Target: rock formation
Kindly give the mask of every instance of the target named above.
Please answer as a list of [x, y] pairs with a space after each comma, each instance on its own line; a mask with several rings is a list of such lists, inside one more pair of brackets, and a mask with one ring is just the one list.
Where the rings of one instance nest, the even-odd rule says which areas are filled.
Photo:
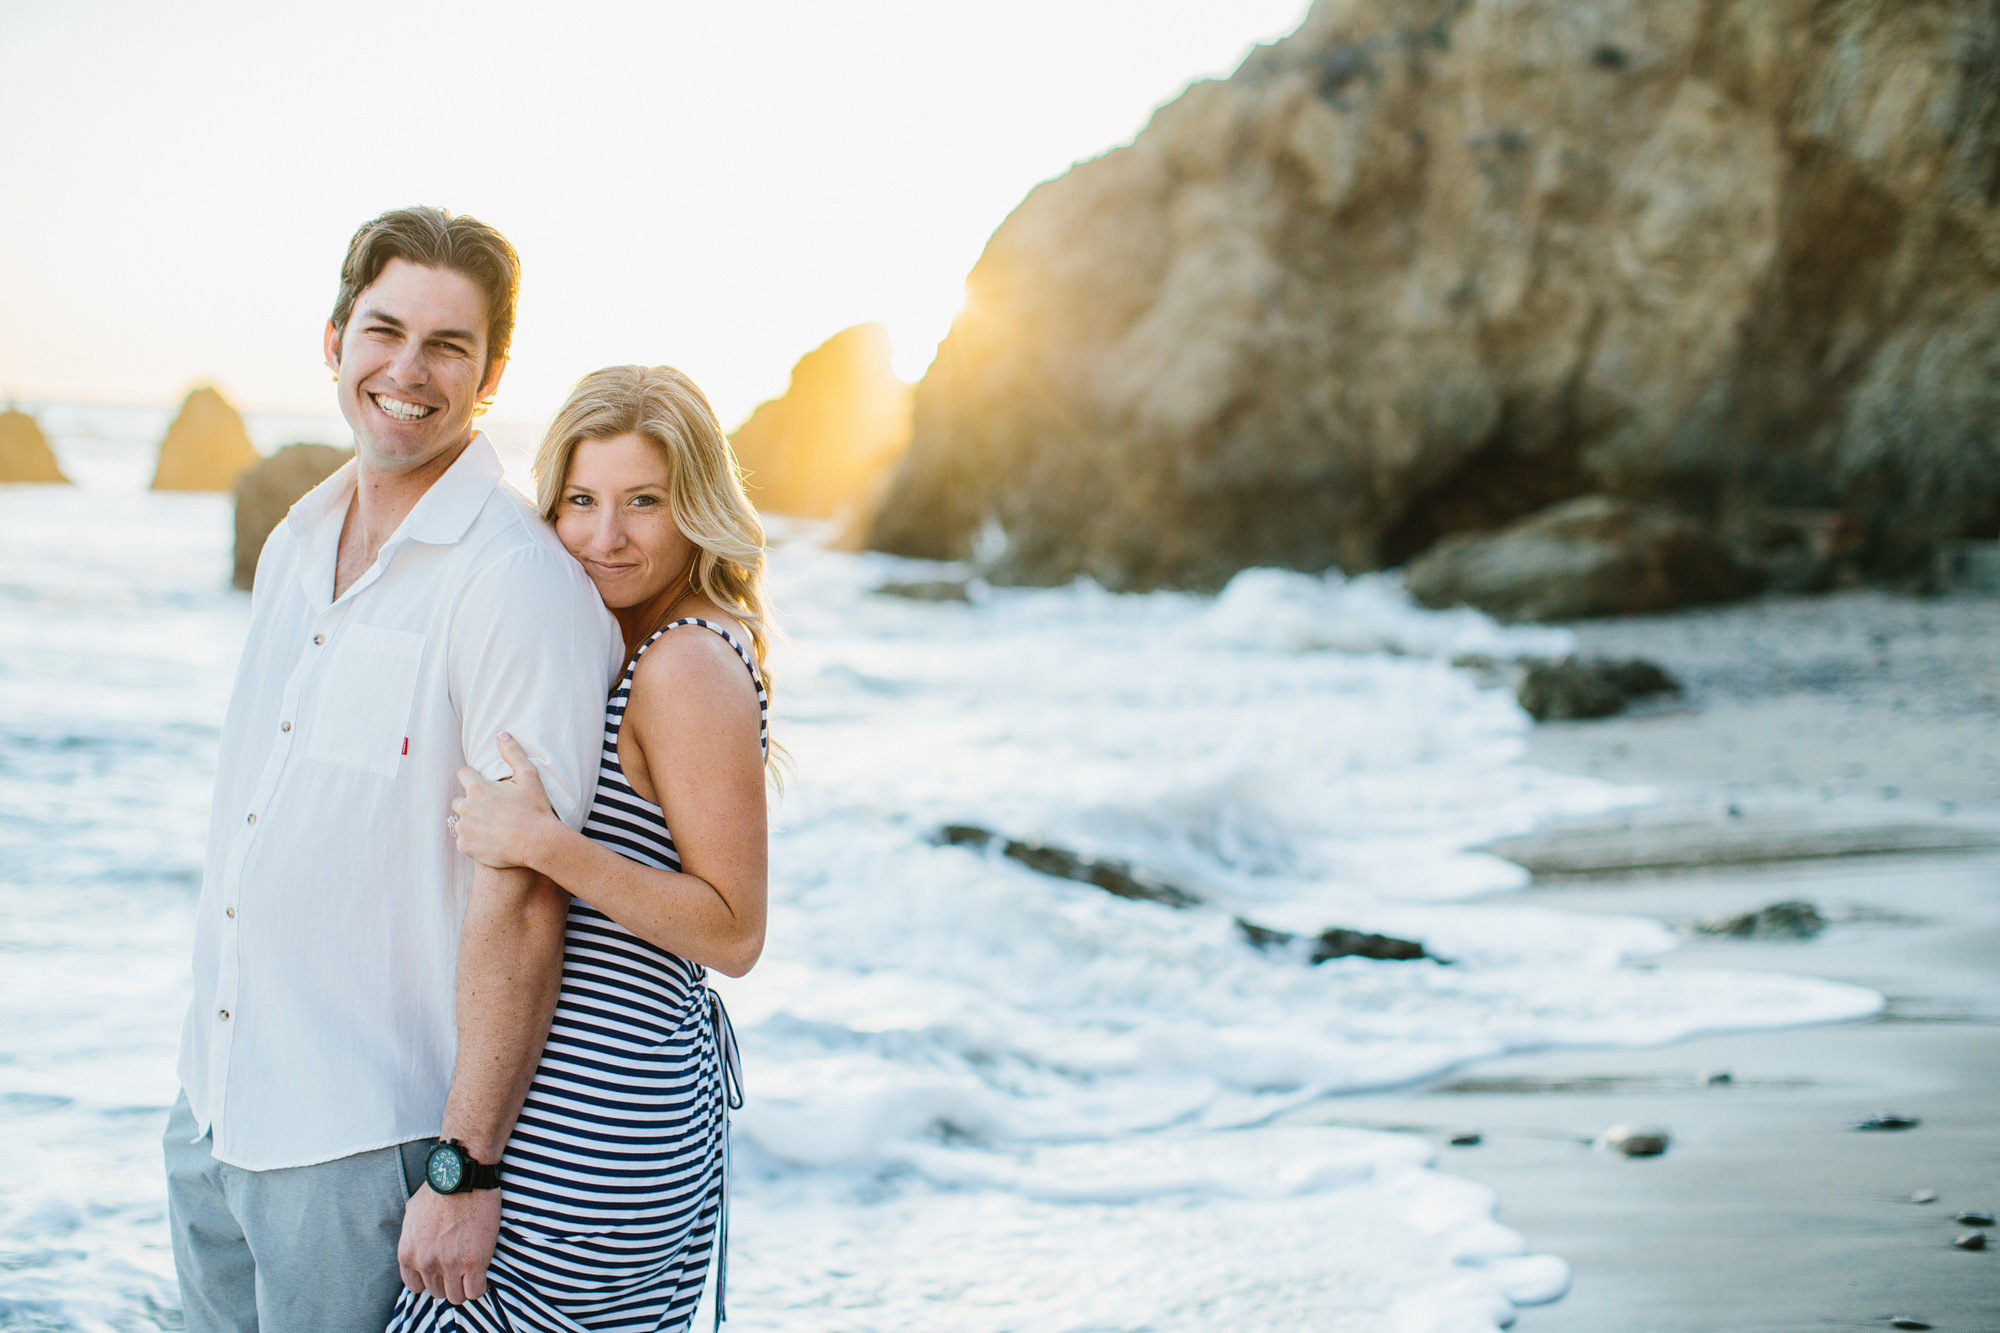
[[761, 511], [824, 518], [852, 508], [866, 496], [909, 445], [912, 389], [892, 373], [887, 329], [877, 322], [847, 328], [796, 362], [786, 394], [759, 407], [731, 438], [739, 462], [748, 473], [747, 492]]
[[238, 413], [213, 387], [201, 387], [190, 392], [161, 445], [152, 490], [230, 491], [239, 477], [262, 458], [251, 442]]
[[353, 457], [353, 452], [321, 444], [299, 443], [288, 445], [242, 474], [235, 483], [235, 533], [233, 585], [246, 590], [252, 587], [257, 561], [268, 537], [293, 504]]
[[915, 436], [869, 535], [878, 548], [933, 558], [988, 554], [989, 578], [1046, 583], [1086, 573], [1112, 587], [1213, 586], [1248, 564], [1359, 570], [1403, 563], [1449, 533], [1496, 528], [1555, 502], [1597, 493], [1676, 507], [1721, 533], [1765, 507], [1833, 515], [1856, 567], [1878, 578], [1924, 567], [1938, 542], [2000, 534], [2000, 19], [1991, 0], [1318, 0], [1297, 32], [1161, 108], [1138, 139], [1037, 188], [998, 229], [968, 281], [969, 302], [917, 394]]
[[1407, 567], [1406, 587], [1418, 601], [1438, 609], [1470, 603], [1506, 621], [1546, 621], [1592, 616], [1657, 612], [1683, 605], [1729, 600], [1754, 590], [1758, 581], [1706, 527], [1675, 511], [1601, 495], [1557, 503], [1492, 533], [1459, 533], [1442, 539]]
[[68, 479], [63, 473], [36, 420], [28, 414], [10, 408], [0, 414], [0, 483], [67, 483]]

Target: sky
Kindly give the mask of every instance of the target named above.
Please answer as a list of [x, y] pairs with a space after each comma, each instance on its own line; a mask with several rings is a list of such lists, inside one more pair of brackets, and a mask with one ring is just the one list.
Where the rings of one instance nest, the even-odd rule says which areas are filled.
[[347, 241], [360, 222], [388, 208], [423, 202], [478, 216], [509, 235], [525, 268], [512, 360], [494, 418], [545, 418], [578, 376], [608, 363], [674, 363], [703, 385], [729, 428], [784, 387], [794, 360], [842, 328], [871, 319], [888, 324], [900, 374], [918, 377], [962, 297], [963, 280], [994, 228], [1035, 184], [1130, 138], [1192, 79], [1228, 73], [1251, 47], [1296, 27], [1307, 0], [858, 0], [531, 4], [132, 2], [124, 0], [0, 0], [0, 398], [171, 403], [195, 383], [215, 383], [244, 409], [320, 412], [333, 407], [320, 341]]

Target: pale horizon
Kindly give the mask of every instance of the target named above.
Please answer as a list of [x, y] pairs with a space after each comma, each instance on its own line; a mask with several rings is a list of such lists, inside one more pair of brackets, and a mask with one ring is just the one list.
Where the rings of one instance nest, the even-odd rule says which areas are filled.
[[[15, 198], [39, 202], [0, 217], [1, 400], [164, 405], [211, 383], [243, 411], [319, 415], [336, 411], [319, 344], [348, 236], [385, 208], [428, 202], [479, 217], [504, 231], [523, 254], [524, 280], [512, 361], [491, 419], [521, 423], [546, 417], [576, 378], [602, 365], [634, 361], [680, 365], [708, 392], [728, 429], [783, 390], [796, 359], [845, 327], [873, 320], [888, 325], [899, 375], [920, 377], [962, 296], [964, 278], [997, 225], [1035, 185], [1134, 137], [1157, 107], [1197, 79], [1229, 73], [1253, 45], [1296, 27], [1306, 0], [1031, 1], [996, 22], [986, 9], [886, 0], [836, 10], [796, 3], [743, 7], [611, 4], [548, 13], [520, 4], [485, 10], [475, 25], [436, 5], [350, 7], [335, 24], [227, 0], [161, 11], [116, 0], [11, 6], [0, 30], [0, 173]], [[471, 69], [477, 95], [433, 97], [401, 53], [451, 51]]]

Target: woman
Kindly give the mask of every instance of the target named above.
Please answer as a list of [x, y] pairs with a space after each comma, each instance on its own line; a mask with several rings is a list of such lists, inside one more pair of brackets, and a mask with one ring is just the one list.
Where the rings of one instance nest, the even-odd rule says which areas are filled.
[[[393, 1333], [451, 1329], [503, 1333], [686, 1329], [695, 1312], [712, 1250], [726, 1240], [726, 1108], [741, 1103], [726, 1015], [703, 981], [705, 966], [740, 977], [762, 951], [766, 910], [766, 692], [761, 668], [770, 636], [762, 589], [763, 535], [712, 409], [697, 387], [671, 367], [599, 370], [579, 383], [549, 429], [534, 464], [540, 507], [624, 629], [628, 662], [607, 703], [605, 748], [596, 796], [581, 834], [552, 815], [531, 761], [507, 735], [499, 738], [516, 780], [492, 784], [465, 769], [466, 795], [453, 803], [460, 851], [488, 866], [533, 868], [572, 894], [560, 997], [540, 1065], [501, 1163], [504, 1214], [486, 1296], [459, 1306], [405, 1291], [389, 1327]], [[720, 1321], [724, 1264], [717, 1260], [717, 1314]]]

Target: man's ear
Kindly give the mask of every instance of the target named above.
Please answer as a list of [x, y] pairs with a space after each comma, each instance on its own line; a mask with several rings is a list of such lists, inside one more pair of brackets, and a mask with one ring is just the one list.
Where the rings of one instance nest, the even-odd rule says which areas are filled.
[[496, 361], [479, 391], [478, 399], [481, 403], [488, 401], [496, 394], [509, 361], [504, 357]]
[[341, 332], [329, 319], [324, 334], [324, 352], [325, 364], [338, 376], [341, 352]]

